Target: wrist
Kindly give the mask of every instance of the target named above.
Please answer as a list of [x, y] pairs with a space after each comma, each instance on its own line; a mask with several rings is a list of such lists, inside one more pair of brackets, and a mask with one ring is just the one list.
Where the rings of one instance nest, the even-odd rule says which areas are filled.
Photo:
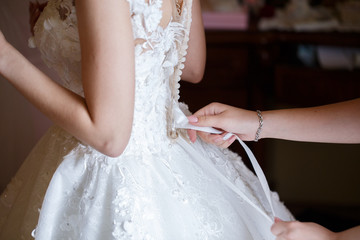
[[260, 136], [260, 139], [270, 138], [274, 138], [278, 137], [273, 133], [277, 131], [280, 129], [275, 129], [274, 122], [274, 118], [273, 111], [266, 110], [268, 111], [262, 111], [261, 113], [263, 120], [263, 125]]
[[5, 42], [0, 44], [0, 74], [3, 75], [5, 74], [5, 70], [8, 68], [11, 54], [11, 52], [13, 49], [13, 47], [7, 42]]
[[259, 110], [257, 110], [256, 113], [257, 113], [258, 121], [258, 127], [255, 133], [255, 136], [254, 141], [257, 142], [258, 142], [259, 139], [261, 139], [261, 135], [264, 121], [263, 120], [262, 112]]
[[339, 240], [343, 239], [341, 237], [341, 233], [337, 233], [335, 232], [329, 231], [329, 234], [328, 239], [331, 240]]

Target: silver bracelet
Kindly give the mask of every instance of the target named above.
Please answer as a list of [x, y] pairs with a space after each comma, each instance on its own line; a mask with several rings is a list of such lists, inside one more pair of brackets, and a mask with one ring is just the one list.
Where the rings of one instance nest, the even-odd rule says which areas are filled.
[[259, 126], [256, 132], [254, 141], [257, 142], [258, 142], [259, 138], [260, 138], [260, 134], [263, 126], [263, 118], [262, 114], [260, 110], [258, 110], [256, 111], [259, 119]]

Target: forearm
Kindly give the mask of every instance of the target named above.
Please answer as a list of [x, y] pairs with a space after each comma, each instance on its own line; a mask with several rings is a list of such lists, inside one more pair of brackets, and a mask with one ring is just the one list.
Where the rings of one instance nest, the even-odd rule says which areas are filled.
[[[73, 102], [77, 102], [77, 105], [84, 105], [84, 102], [82, 98], [59, 85], [44, 74], [28, 61], [24, 56], [11, 46], [9, 44], [9, 47], [4, 54], [0, 55], [3, 57], [0, 66], [0, 74], [4, 76], [23, 96], [49, 117], [56, 122], [57, 109], [61, 109], [65, 112], [69, 111], [74, 106]], [[68, 105], [70, 101], [72, 104]]]
[[359, 240], [360, 238], [360, 226], [359, 226], [348, 229], [342, 232], [337, 233], [337, 237], [336, 240]]
[[0, 33], [0, 73], [12, 84], [34, 105], [54, 122], [83, 142], [90, 145], [104, 154], [115, 157], [120, 155], [127, 145], [131, 132], [134, 108], [135, 74], [134, 42], [129, 7], [127, 0], [107, 0], [105, 4], [96, 0], [76, 0], [76, 9], [81, 49], [81, 73], [85, 99], [55, 83], [30, 63], [17, 51], [5, 41], [4, 37]]
[[197, 83], [202, 80], [205, 68], [206, 56], [206, 45], [204, 29], [202, 19], [200, 0], [193, 0], [192, 15], [193, 17], [191, 26], [187, 52], [185, 66], [183, 70], [182, 79], [189, 82]]
[[275, 138], [300, 141], [327, 142], [340, 143], [360, 143], [360, 99], [348, 101], [334, 104], [308, 108], [300, 108], [281, 110], [265, 111], [263, 112], [264, 122], [261, 138]]
[[[112, 155], [108, 145], [110, 141], [104, 133], [104, 129], [93, 121], [84, 98], [59, 85], [48, 77], [34, 66], [13, 47], [9, 45], [0, 53], [0, 73], [28, 100], [55, 123], [63, 128], [81, 141], [92, 146], [105, 154]], [[124, 139], [123, 145], [125, 146], [127, 139]], [[118, 119], [119, 123], [121, 125], [121, 119]]]

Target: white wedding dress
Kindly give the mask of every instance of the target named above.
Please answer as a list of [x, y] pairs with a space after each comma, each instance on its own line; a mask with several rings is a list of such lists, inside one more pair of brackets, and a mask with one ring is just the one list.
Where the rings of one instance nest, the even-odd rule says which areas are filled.
[[[178, 103], [180, 75], [185, 59], [191, 21], [192, 0], [184, 0], [181, 11], [166, 27], [160, 27], [162, 0], [128, 0], [132, 19], [134, 39], [143, 39], [142, 43], [135, 46], [136, 76], [135, 108], [132, 132], [128, 145], [122, 155], [116, 158], [107, 157], [79, 141], [56, 125], [50, 129], [35, 147], [1, 197], [0, 206], [0, 240], [32, 239], [32, 235], [41, 240], [59, 239], [88, 240], [132, 239], [141, 240], [204, 240], [209, 239], [230, 240], [235, 239], [252, 240], [275, 239], [270, 230], [273, 217], [270, 206], [258, 179], [243, 163], [238, 155], [205, 143], [200, 140], [193, 144], [188, 141], [185, 130], [179, 130], [177, 124], [187, 111], [185, 105]], [[65, 86], [78, 94], [83, 95], [80, 72], [80, 50], [75, 7], [73, 0], [50, 0], [35, 26], [35, 35], [31, 42], [39, 49], [46, 64], [57, 71]], [[293, 219], [291, 215], [278, 199], [276, 193], [271, 193], [272, 202], [279, 217], [285, 220]]]

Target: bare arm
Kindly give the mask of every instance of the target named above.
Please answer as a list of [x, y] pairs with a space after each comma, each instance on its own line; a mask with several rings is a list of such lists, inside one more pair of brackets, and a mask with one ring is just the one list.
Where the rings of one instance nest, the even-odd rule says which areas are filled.
[[36, 68], [0, 36], [0, 73], [12, 84], [32, 103], [54, 122], [72, 134], [77, 138], [109, 156], [119, 156], [126, 146], [130, 135], [133, 115], [134, 93], [134, 46], [130, 21], [129, 7], [127, 1], [109, 0], [104, 1], [90, 0], [77, 0], [76, 4], [77, 10], [82, 57], [82, 74], [85, 96], [83, 98], [60, 86], [50, 79]]
[[360, 226], [354, 227], [344, 231], [336, 233], [329, 230], [325, 228], [318, 224], [310, 222], [304, 222], [292, 221], [288, 222], [282, 221], [278, 219], [275, 219], [275, 222], [271, 228], [272, 233], [276, 236], [276, 240], [304, 240], [302, 239], [311, 240], [354, 240], [360, 238]]
[[300, 108], [281, 110], [267, 111], [263, 112], [264, 120], [264, 127], [261, 136], [263, 138], [275, 138], [302, 141], [321, 142], [344, 143], [360, 143], [360, 99], [356, 99], [354, 100], [316, 107], [306, 108]]
[[341, 232], [337, 233], [337, 237], [336, 240], [356, 240], [360, 239], [360, 226], [357, 226]]
[[[360, 143], [360, 98], [352, 100], [318, 107], [275, 110], [262, 112], [264, 122], [260, 138], [274, 138], [301, 141], [321, 142], [344, 143]], [[256, 112], [233, 107], [218, 103], [212, 103], [199, 110], [189, 119], [194, 125], [203, 126], [211, 126], [222, 129], [228, 132], [237, 133], [242, 140], [254, 140], [255, 134], [259, 125], [259, 121]], [[221, 136], [199, 133], [204, 140], [214, 143], [225, 148], [231, 144], [233, 139], [227, 141], [223, 141]], [[190, 138], [195, 142], [196, 136], [194, 131], [189, 131]]]
[[188, 44], [188, 48], [186, 57], [185, 68], [183, 69], [182, 80], [189, 81], [187, 82], [197, 83], [201, 81], [203, 77], [204, 73], [206, 58], [206, 49], [205, 36], [203, 24], [201, 11], [200, 0], [193, 0], [192, 15], [192, 22], [190, 30], [190, 38]]

